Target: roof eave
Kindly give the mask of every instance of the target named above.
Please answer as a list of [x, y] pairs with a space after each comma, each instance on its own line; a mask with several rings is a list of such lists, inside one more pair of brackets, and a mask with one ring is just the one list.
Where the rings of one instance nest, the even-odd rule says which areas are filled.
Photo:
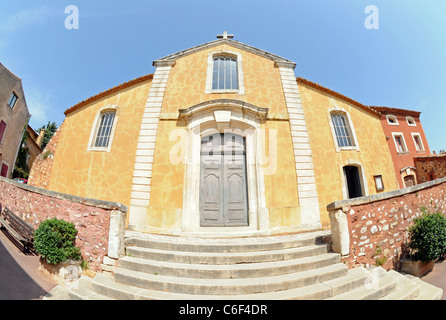
[[230, 45], [239, 49], [247, 51], [269, 59], [278, 63], [287, 64], [293, 68], [296, 68], [296, 63], [292, 61], [271, 53], [254, 47], [231, 39], [219, 39], [192, 47], [188, 49], [177, 52], [156, 60], [153, 63], [154, 66], [162, 65], [164, 63], [173, 63], [180, 58], [200, 51], [224, 44]]

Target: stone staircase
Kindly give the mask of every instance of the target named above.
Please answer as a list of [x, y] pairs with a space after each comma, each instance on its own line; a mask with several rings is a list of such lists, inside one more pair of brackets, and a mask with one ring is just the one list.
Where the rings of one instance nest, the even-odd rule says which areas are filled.
[[421, 299], [429, 300], [441, 298], [443, 290], [424, 282], [417, 278], [378, 268], [367, 270], [363, 268], [348, 269], [341, 261], [340, 255], [331, 252], [329, 244], [323, 241], [330, 238], [329, 232], [322, 231], [289, 235], [223, 239], [186, 238], [144, 234], [128, 231], [126, 235], [126, 256], [118, 260], [120, 265], [111, 272], [98, 273], [93, 279], [84, 276], [71, 287], [56, 286], [44, 299], [103, 300], [109, 299], [128, 300], [140, 299], [161, 300], [238, 300], [339, 299], [347, 300], [360, 299]]

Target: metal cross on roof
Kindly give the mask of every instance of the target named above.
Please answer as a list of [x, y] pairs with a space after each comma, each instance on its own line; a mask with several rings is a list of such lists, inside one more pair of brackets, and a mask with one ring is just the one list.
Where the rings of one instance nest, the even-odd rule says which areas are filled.
[[234, 35], [232, 34], [228, 34], [227, 31], [223, 31], [225, 32], [222, 34], [217, 35], [217, 39], [233, 39], [234, 37]]

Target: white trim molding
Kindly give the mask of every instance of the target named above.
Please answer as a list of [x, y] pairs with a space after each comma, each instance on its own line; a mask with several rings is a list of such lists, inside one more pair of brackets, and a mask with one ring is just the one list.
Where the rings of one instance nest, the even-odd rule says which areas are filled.
[[[409, 148], [408, 150], [407, 144], [405, 140], [404, 135], [402, 132], [392, 132], [392, 135], [393, 139], [397, 154], [400, 155], [404, 155], [409, 153]], [[404, 149], [403, 151], [399, 151], [397, 141], [396, 143], [396, 138], [397, 136], [402, 138], [402, 142], [404, 145]]]
[[[181, 233], [210, 236], [223, 236], [263, 234], [269, 234], [269, 211], [266, 207], [266, 203], [263, 168], [261, 161], [263, 154], [261, 140], [260, 121], [266, 118], [267, 109], [253, 106], [240, 101], [227, 99], [220, 99], [207, 102], [185, 109], [180, 110], [179, 118], [187, 122], [187, 128], [186, 151], [184, 156], [185, 170], [185, 179], [183, 197], [183, 207], [181, 217]], [[200, 166], [201, 160], [200, 155], [202, 138], [218, 132], [225, 133], [233, 133], [245, 137], [246, 141], [246, 154], [248, 201], [248, 219], [249, 225], [245, 227], [200, 227], [199, 199], [200, 193]]]
[[152, 169], [159, 121], [166, 88], [171, 69], [175, 62], [169, 61], [163, 61], [154, 63], [156, 67], [143, 116], [139, 134], [135, 159], [129, 214], [129, 229], [136, 230], [143, 230], [148, 227], [146, 225], [147, 212], [150, 202]]
[[[235, 93], [241, 95], [245, 95], [245, 90], [243, 72], [243, 64], [242, 55], [238, 52], [229, 51], [225, 50], [219, 50], [208, 53], [207, 66], [207, 72], [206, 81], [205, 94], [218, 93]], [[213, 75], [214, 56], [225, 56], [234, 57], [237, 62], [238, 89], [223, 89], [225, 90], [217, 89], [212, 89]]]
[[[397, 117], [393, 115], [386, 115], [386, 119], [389, 125], [398, 126], [399, 124]], [[394, 121], [393, 123], [389, 121], [392, 121], [390, 120]]]
[[280, 71], [284, 95], [289, 116], [290, 127], [292, 138], [297, 180], [298, 196], [299, 205], [301, 208], [301, 226], [303, 230], [321, 229], [319, 202], [312, 158], [311, 147], [309, 141], [309, 137], [303, 108], [301, 102], [300, 95], [294, 70], [295, 65], [291, 65], [288, 63], [275, 62]]
[[[416, 132], [411, 132], [411, 135], [414, 143], [415, 149], [418, 153], [422, 153], [426, 152], [425, 146], [420, 133]], [[418, 150], [417, 145], [415, 138], [416, 137], [418, 137], [419, 141], [421, 145], [421, 149]]]
[[[359, 146], [358, 141], [353, 123], [349, 113], [345, 109], [335, 105], [327, 110], [327, 115], [329, 123], [336, 152], [340, 152], [343, 150], [354, 150], [361, 151]], [[354, 146], [343, 147], [339, 146], [337, 140], [337, 136], [334, 127], [333, 121], [331, 115], [334, 114], [340, 114], [346, 118], [347, 124], [351, 138]]]
[[[101, 108], [97, 113], [95, 117], [91, 131], [87, 148], [87, 152], [88, 151], [110, 152], [112, 147], [113, 140], [119, 116], [119, 106], [109, 104]], [[109, 110], [115, 112], [115, 114], [109, 140], [107, 147], [98, 147], [94, 146], [94, 141], [97, 135], [101, 120], [102, 114]]]
[[415, 119], [413, 117], [407, 116], [406, 117], [406, 121], [409, 126], [417, 126], [416, 123]]

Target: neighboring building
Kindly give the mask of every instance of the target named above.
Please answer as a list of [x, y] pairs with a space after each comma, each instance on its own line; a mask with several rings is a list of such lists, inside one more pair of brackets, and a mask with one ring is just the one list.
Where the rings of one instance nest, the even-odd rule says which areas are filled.
[[0, 63], [0, 162], [1, 170], [0, 175], [9, 178], [11, 177], [23, 134], [30, 117], [26, 102], [21, 80], [15, 75]]
[[417, 177], [417, 182], [422, 183], [446, 177], [446, 153], [443, 153], [424, 156], [420, 156], [414, 157], [414, 164], [416, 169]]
[[42, 151], [41, 144], [42, 146], [42, 141], [45, 130], [43, 130], [38, 134], [30, 127], [32, 126], [27, 125], [26, 130], [26, 138], [19, 149], [16, 164], [16, 170], [13, 174], [13, 178], [18, 177], [22, 177], [27, 178], [30, 170], [36, 158]]
[[420, 119], [421, 112], [407, 110], [395, 108], [381, 107], [371, 107], [375, 110], [381, 113], [381, 123], [388, 142], [389, 147], [392, 157], [395, 169], [396, 178], [398, 182], [399, 188], [403, 188], [412, 186], [422, 182], [417, 180], [417, 172], [414, 161], [414, 157], [430, 155], [430, 149]]
[[269, 234], [328, 228], [329, 220], [326, 205], [334, 201], [397, 189], [392, 159], [380, 122], [380, 113], [340, 94], [294, 75], [295, 62], [233, 40], [225, 33], [216, 40], [155, 60], [155, 74], [141, 77], [100, 93], [66, 110], [66, 118], [47, 147], [37, 159], [30, 175], [30, 184], [63, 193], [123, 203], [129, 207], [128, 229], [156, 233], [219, 236]]

